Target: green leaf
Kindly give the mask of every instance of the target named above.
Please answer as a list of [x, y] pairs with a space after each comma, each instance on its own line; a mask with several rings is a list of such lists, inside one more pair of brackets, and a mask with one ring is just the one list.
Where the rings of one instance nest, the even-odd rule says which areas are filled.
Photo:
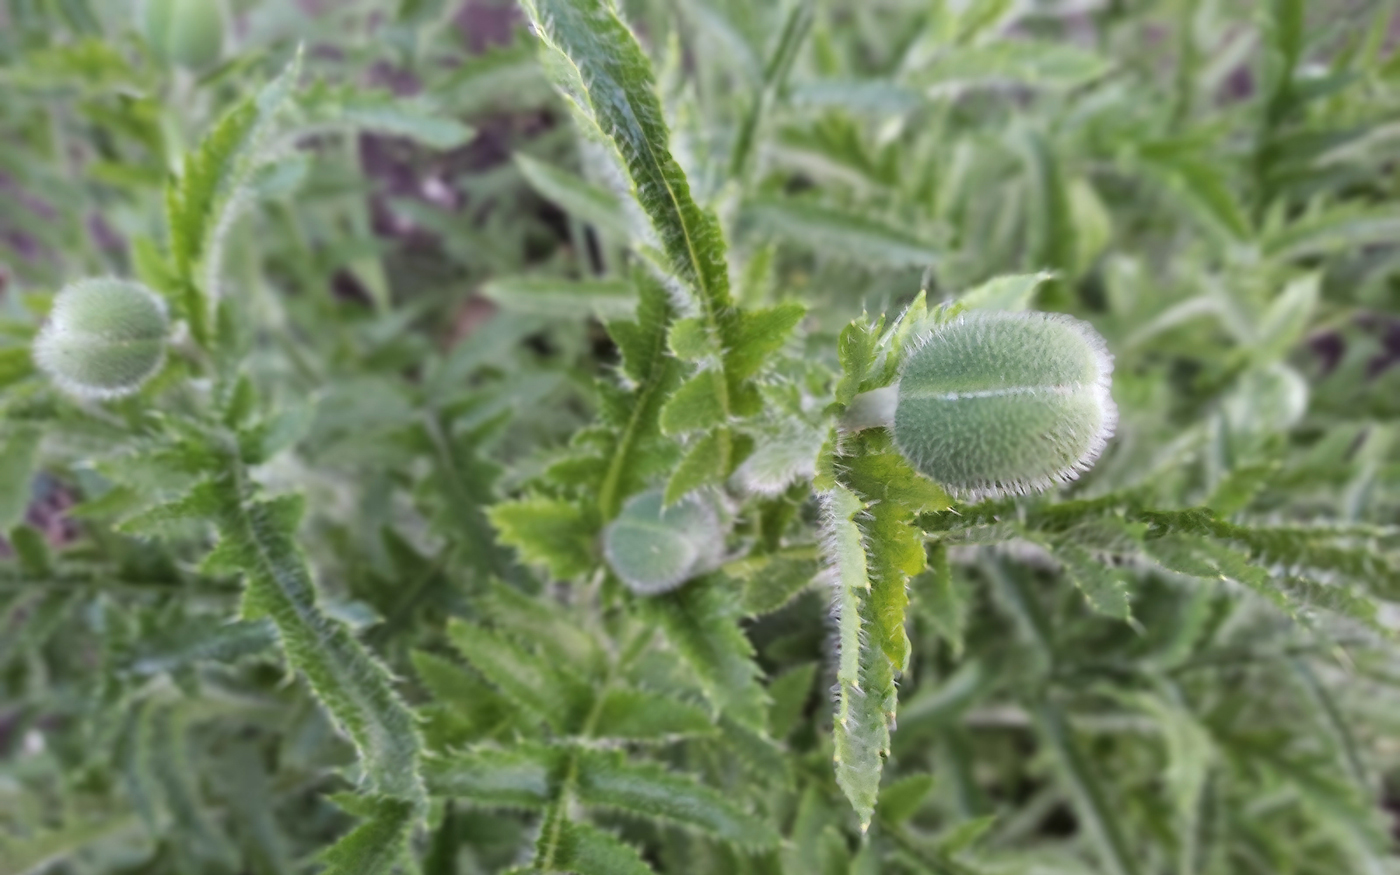
[[0, 837], [0, 873], [7, 875], [35, 875], [78, 853], [90, 844], [138, 830], [140, 822], [134, 814], [124, 813], [70, 821], [57, 828], [42, 831], [22, 838], [17, 835]]
[[1142, 144], [1137, 154], [1148, 174], [1157, 178], [1205, 223], [1205, 227], [1230, 241], [1248, 240], [1253, 233], [1250, 223], [1228, 184], [1228, 177], [1219, 166], [1198, 154], [1194, 145], [1186, 140]]
[[728, 473], [730, 450], [729, 434], [721, 429], [716, 429], [693, 441], [667, 482], [664, 499], [667, 504], [674, 503], [695, 489], [708, 484], [722, 482]]
[[966, 308], [1010, 311], [1022, 311], [1030, 308], [1036, 291], [1041, 285], [1054, 277], [1053, 273], [1043, 271], [1035, 274], [1008, 275], [994, 278], [966, 292], [958, 299]]
[[214, 481], [219, 507], [216, 522], [221, 540], [219, 551], [225, 563], [242, 571], [246, 582], [243, 605], [245, 620], [268, 616], [276, 627], [289, 664], [308, 679], [311, 689], [334, 721], [352, 740], [361, 758], [368, 786], [379, 794], [412, 801], [423, 797], [418, 768], [420, 741], [413, 717], [393, 689], [388, 670], [355, 639], [344, 624], [328, 617], [318, 605], [315, 586], [294, 535], [301, 510], [300, 500], [294, 497], [265, 502], [249, 499], [237, 477], [227, 476]]
[[551, 277], [497, 277], [481, 286], [481, 293], [508, 311], [558, 319], [578, 319], [592, 316], [601, 319], [621, 318], [630, 314], [635, 306], [636, 292], [631, 283], [623, 280], [567, 280]]
[[572, 173], [542, 162], [522, 153], [514, 155], [515, 163], [529, 184], [539, 195], [552, 202], [572, 216], [620, 239], [626, 239], [631, 235], [628, 220], [617, 200], [611, 193], [590, 183]]
[[1099, 55], [1066, 43], [1020, 39], [1001, 39], [980, 45], [950, 46], [909, 76], [910, 83], [933, 92], [944, 90], [1009, 83], [1043, 89], [1070, 88], [1101, 75], [1106, 69], [1105, 61]]
[[679, 387], [662, 409], [660, 422], [663, 433], [672, 436], [719, 426], [724, 423], [726, 414], [725, 401], [724, 374], [718, 370], [706, 369], [698, 372]]
[[582, 875], [654, 875], [654, 871], [642, 858], [636, 849], [611, 834], [585, 824], [570, 821], [563, 824], [558, 846], [554, 859], [559, 868]]
[[598, 738], [611, 738], [635, 741], [666, 741], [678, 736], [696, 735], [712, 732], [714, 727], [707, 712], [698, 706], [652, 691], [613, 687], [605, 691], [598, 705], [592, 735]]
[[563, 761], [563, 751], [536, 745], [516, 743], [509, 748], [478, 747], [426, 760], [425, 777], [432, 795], [460, 799], [485, 808], [541, 810], [550, 803], [555, 792], [555, 776]]
[[769, 722], [774, 738], [782, 740], [800, 723], [807, 702], [811, 694], [818, 667], [816, 662], [802, 664], [779, 675], [770, 682], [768, 689], [772, 701], [769, 711]]
[[872, 622], [866, 634], [883, 650], [894, 669], [899, 672], [906, 671], [910, 654], [910, 645], [905, 628], [905, 617], [908, 605], [907, 586], [908, 578], [924, 570], [926, 559], [922, 536], [912, 524], [913, 512], [893, 501], [880, 501], [868, 507], [869, 518], [862, 521], [860, 526], [869, 546], [867, 552], [871, 588], [865, 612]]
[[207, 340], [210, 303], [204, 296], [217, 297], [222, 241], [243, 203], [240, 193], [264, 157], [259, 153], [276, 117], [285, 105], [301, 71], [300, 50], [286, 69], [256, 95], [231, 109], [186, 160], [182, 176], [168, 185], [166, 193], [167, 220], [171, 261], [180, 294], [183, 308], [197, 339]]
[[864, 830], [869, 826], [877, 801], [883, 761], [889, 750], [889, 724], [893, 714], [894, 672], [880, 642], [871, 642], [868, 628], [871, 585], [862, 531], [852, 519], [866, 508], [850, 490], [837, 486], [821, 496], [825, 552], [836, 590], [834, 606], [838, 628], [837, 707], [834, 723], [834, 760], [837, 783], [853, 806]]
[[760, 671], [753, 659], [753, 646], [738, 624], [739, 609], [714, 578], [703, 578], [671, 592], [642, 601], [640, 605], [647, 617], [661, 627], [667, 638], [694, 672], [707, 699], [716, 711], [728, 714], [745, 725], [762, 727], [767, 705], [766, 693], [758, 682]]
[[518, 548], [525, 561], [545, 565], [556, 578], [567, 579], [585, 573], [596, 564], [594, 544], [598, 529], [575, 503], [561, 500], [538, 497], [497, 504], [488, 511], [488, 519], [499, 530], [501, 543]]
[[1083, 547], [1067, 542], [1052, 546], [1055, 556], [1062, 562], [1065, 573], [1080, 591], [1089, 607], [1097, 613], [1120, 620], [1131, 620], [1132, 614], [1128, 589], [1123, 574], [1098, 562]]
[[774, 847], [779, 839], [775, 830], [762, 819], [737, 807], [717, 791], [687, 776], [671, 772], [655, 764], [630, 763], [616, 753], [594, 750], [580, 750], [577, 755], [577, 774], [576, 791], [580, 802], [616, 810], [647, 821], [665, 821], [693, 829], [740, 847], [757, 850]]
[[902, 824], [914, 815], [922, 805], [934, 787], [934, 777], [926, 773], [914, 773], [882, 787], [879, 795], [878, 812], [882, 821], [892, 825]]
[[774, 307], [756, 311], [743, 312], [737, 315], [737, 324], [727, 339], [732, 348], [727, 357], [728, 371], [731, 380], [744, 380], [756, 374], [766, 358], [783, 347], [807, 311], [801, 303], [786, 302]]
[[812, 585], [820, 570], [816, 559], [762, 556], [742, 563], [730, 563], [722, 569], [727, 576], [744, 581], [743, 598], [744, 613], [751, 616], [761, 616], [781, 609]]
[[476, 670], [511, 701], [530, 711], [557, 732], [563, 733], [573, 728], [576, 716], [587, 703], [588, 693], [539, 656], [523, 648], [496, 632], [454, 618], [448, 624], [448, 635], [454, 646]]
[[[725, 248], [717, 220], [695, 204], [683, 170], [670, 155], [668, 131], [649, 61], [632, 34], [605, 0], [523, 0], [522, 4], [544, 46], [564, 57], [576, 79], [561, 79], [561, 89], [615, 146], [633, 186], [633, 193], [651, 221], [673, 270], [693, 291], [712, 325], [731, 306]], [[582, 85], [583, 94], [573, 93], [575, 85]]]
[[964, 651], [966, 629], [970, 612], [969, 596], [953, 577], [947, 555], [947, 546], [937, 542], [929, 549], [928, 558], [929, 569], [910, 582], [916, 594], [916, 604], [921, 608], [921, 613], [932, 625], [936, 634], [949, 644], [955, 658], [960, 658]]
[[1265, 255], [1281, 261], [1290, 261], [1331, 254], [1340, 251], [1355, 251], [1362, 247], [1387, 244], [1400, 237], [1400, 211], [1393, 206], [1367, 207], [1351, 205], [1326, 210], [1285, 225], [1263, 236], [1262, 249]]
[[407, 100], [387, 94], [379, 95], [347, 90], [336, 101], [315, 107], [312, 121], [327, 121], [414, 141], [431, 148], [445, 151], [459, 148], [477, 136], [475, 130], [451, 118], [442, 117], [440, 109], [419, 100]]
[[36, 428], [4, 423], [7, 433], [0, 436], [0, 531], [9, 531], [23, 520], [31, 499], [31, 482], [42, 432]]
[[745, 204], [745, 215], [768, 231], [784, 240], [825, 257], [837, 257], [860, 264], [889, 268], [922, 267], [939, 261], [942, 252], [917, 234], [870, 218], [863, 214], [842, 211], [809, 203], [774, 200], [756, 200]]
[[837, 351], [839, 362], [842, 369], [842, 375], [834, 390], [836, 404], [849, 405], [874, 373], [883, 321], [872, 326], [863, 320], [856, 320], [843, 329], [838, 340]]
[[359, 797], [342, 794], [331, 798], [348, 812], [362, 818], [361, 822], [349, 833], [319, 855], [321, 861], [326, 864], [325, 875], [391, 875], [408, 854], [408, 843], [417, 815], [414, 805], [407, 800], [389, 797]]
[[843, 480], [847, 486], [858, 492], [868, 501], [890, 501], [903, 506], [916, 513], [938, 511], [950, 507], [953, 501], [941, 487], [916, 472], [905, 458], [893, 449], [887, 434], [868, 436], [862, 435], [860, 443], [840, 458], [840, 464], [846, 469]]
[[28, 346], [0, 347], [0, 390], [19, 383], [34, 373], [34, 366], [32, 354]]
[[1115, 809], [1108, 803], [1094, 771], [1084, 757], [1060, 709], [1050, 703], [1042, 703], [1036, 711], [1036, 724], [1042, 740], [1054, 754], [1062, 781], [1067, 785], [1077, 813], [1087, 832], [1097, 847], [1103, 864], [1112, 875], [1135, 875], [1138, 871], [1137, 856], [1131, 853]]
[[1285, 358], [1303, 337], [1309, 327], [1320, 296], [1320, 275], [1313, 273], [1290, 282], [1270, 305], [1259, 326], [1258, 337], [1252, 351], [1254, 360], [1261, 363], [1271, 363]]
[[1068, 189], [1056, 153], [1037, 131], [1022, 129], [1014, 139], [1022, 158], [1029, 185], [1029, 198], [1027, 222], [1027, 246], [1030, 268], [1068, 271], [1073, 269], [1076, 253], [1076, 229], [1070, 209]]

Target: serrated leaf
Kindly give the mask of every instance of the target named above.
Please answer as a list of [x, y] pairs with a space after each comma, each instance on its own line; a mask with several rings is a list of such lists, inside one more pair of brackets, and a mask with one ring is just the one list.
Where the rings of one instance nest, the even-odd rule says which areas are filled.
[[1080, 591], [1089, 607], [1095, 612], [1105, 616], [1121, 620], [1131, 620], [1132, 616], [1130, 598], [1127, 584], [1122, 573], [1108, 567], [1097, 561], [1084, 549], [1078, 545], [1066, 542], [1058, 544], [1052, 548], [1057, 558], [1062, 562], [1065, 573]]
[[363, 819], [347, 835], [319, 854], [320, 860], [326, 864], [323, 875], [391, 875], [408, 853], [408, 843], [416, 817], [414, 806], [406, 800], [388, 797], [354, 797], [343, 794], [333, 798], [343, 809]]
[[561, 89], [615, 146], [633, 186], [634, 195], [651, 221], [673, 270], [693, 291], [712, 325], [731, 304], [725, 250], [717, 220], [694, 203], [683, 171], [670, 154], [668, 132], [649, 60], [632, 34], [605, 0], [523, 0], [522, 4], [543, 44], [566, 59], [568, 67], [553, 66]]
[[511, 701], [529, 710], [557, 732], [566, 732], [572, 728], [575, 718], [586, 705], [587, 691], [577, 686], [539, 656], [523, 648], [494, 631], [453, 618], [448, 627], [448, 635], [454, 646], [476, 670]]
[[902, 672], [907, 668], [911, 646], [904, 626], [908, 603], [907, 580], [924, 569], [926, 559], [922, 536], [912, 524], [913, 513], [890, 500], [872, 504], [868, 510], [869, 517], [859, 524], [869, 546], [867, 553], [871, 586], [865, 613], [873, 621], [866, 634], [882, 649], [895, 671]]
[[698, 372], [679, 387], [662, 408], [660, 422], [663, 433], [673, 436], [694, 431], [709, 429], [723, 424], [726, 414], [724, 374], [716, 370], [706, 369]]
[[612, 687], [605, 691], [597, 707], [593, 735], [598, 738], [611, 738], [638, 741], [664, 741], [678, 736], [711, 733], [714, 727], [706, 711], [699, 707], [659, 693], [643, 690]]
[[697, 317], [688, 317], [674, 321], [668, 335], [668, 345], [673, 355], [684, 361], [693, 362], [699, 361], [717, 352], [716, 342], [706, 321]]
[[654, 871], [642, 858], [636, 849], [611, 834], [585, 824], [569, 821], [563, 824], [554, 860], [558, 868], [582, 875], [654, 875]]
[[730, 380], [742, 380], [753, 376], [769, 356], [783, 347], [807, 311], [804, 305], [794, 302], [786, 303], [763, 310], [741, 312], [736, 316], [737, 323], [726, 338], [732, 348], [726, 355]]
[[148, 537], [167, 534], [171, 527], [190, 522], [207, 520], [219, 513], [221, 494], [216, 484], [207, 481], [198, 485], [179, 498], [150, 507], [126, 517], [117, 524], [116, 530], [124, 534], [140, 537]]
[[476, 674], [444, 658], [425, 651], [415, 650], [410, 655], [416, 674], [425, 687], [431, 692], [435, 703], [470, 721], [473, 728], [493, 727], [510, 715], [513, 709], [507, 699]]
[[615, 753], [595, 750], [581, 750], [577, 755], [577, 796], [583, 804], [600, 806], [623, 812], [648, 821], [661, 820], [697, 830], [720, 840], [746, 848], [760, 849], [774, 847], [779, 839], [775, 830], [760, 818], [740, 809], [718, 792], [688, 776], [672, 772], [654, 764], [631, 763]]
[[670, 642], [694, 672], [708, 700], [716, 711], [727, 713], [742, 723], [761, 728], [767, 704], [766, 696], [758, 681], [760, 671], [754, 660], [753, 646], [738, 625], [739, 609], [712, 578], [702, 578], [676, 590], [644, 601], [641, 606], [650, 620], [660, 626]]
[[183, 174], [166, 187], [166, 201], [171, 265], [181, 303], [196, 338], [202, 342], [208, 339], [211, 300], [218, 298], [217, 273], [221, 266], [223, 241], [245, 199], [240, 196], [262, 160], [260, 149], [277, 115], [284, 108], [300, 74], [302, 56], [299, 49], [292, 62], [257, 94], [230, 110], [186, 160]]
[[555, 777], [562, 761], [563, 751], [531, 744], [515, 744], [509, 748], [479, 747], [427, 760], [425, 775], [431, 793], [436, 796], [449, 796], [483, 807], [533, 810], [542, 809], [550, 803], [555, 791]]
[[697, 439], [690, 445], [681, 461], [676, 467], [666, 485], [664, 500], [668, 504], [674, 503], [695, 489], [708, 484], [722, 482], [728, 472], [730, 451], [730, 435], [722, 429], [716, 429]]
[[264, 502], [247, 499], [237, 479], [221, 478], [212, 482], [217, 491], [219, 507], [216, 523], [221, 539], [221, 553], [229, 567], [240, 569], [245, 578], [243, 609], [245, 620], [268, 616], [276, 626], [289, 664], [304, 675], [335, 723], [351, 738], [361, 758], [368, 785], [380, 794], [413, 801], [423, 796], [418, 771], [420, 742], [413, 717], [393, 689], [387, 669], [356, 640], [345, 625], [328, 617], [318, 605], [315, 587], [304, 557], [293, 538], [301, 510], [300, 499], [293, 497]]
[[596, 564], [594, 545], [598, 528], [591, 523], [583, 510], [572, 502], [540, 497], [500, 503], [489, 509], [487, 516], [499, 532], [501, 543], [517, 548], [527, 562], [543, 564], [556, 578], [567, 579], [586, 572]]
[[775, 556], [759, 558], [740, 565], [732, 563], [723, 569], [727, 575], [744, 581], [743, 596], [743, 608], [747, 615], [758, 616], [774, 612], [782, 608], [813, 584], [819, 574], [819, 563], [814, 559], [797, 559]]
[[916, 513], [938, 511], [951, 507], [952, 500], [941, 487], [914, 471], [905, 458], [892, 448], [887, 436], [869, 437], [860, 449], [853, 454], [840, 457], [839, 463], [845, 469], [844, 482], [868, 500], [894, 502]]
[[763, 431], [755, 435], [756, 448], [735, 471], [730, 483], [748, 493], [772, 496], [780, 495], [796, 482], [812, 478], [815, 473], [815, 462], [822, 445], [824, 435], [821, 431], [800, 420], [784, 420], [770, 430]]
[[866, 623], [871, 584], [862, 532], [853, 518], [865, 508], [861, 501], [845, 487], [837, 486], [821, 496], [824, 551], [836, 591], [833, 601], [838, 629], [837, 706], [833, 723], [835, 778], [860, 819], [862, 829], [868, 827], [876, 805], [884, 756], [889, 750], [889, 719], [893, 713], [887, 698], [893, 691], [893, 670], [880, 644], [869, 640]]
[[838, 404], [849, 405], [861, 390], [864, 383], [874, 372], [882, 324], [871, 325], [862, 320], [856, 320], [843, 329], [838, 339], [837, 352], [842, 371], [842, 375], [834, 390], [835, 399]]

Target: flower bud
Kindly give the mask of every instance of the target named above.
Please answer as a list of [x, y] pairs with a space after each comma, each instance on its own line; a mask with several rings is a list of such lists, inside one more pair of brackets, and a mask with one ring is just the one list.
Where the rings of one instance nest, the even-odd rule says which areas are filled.
[[116, 398], [135, 392], [162, 367], [168, 319], [164, 301], [141, 284], [113, 279], [88, 279], [69, 284], [56, 296], [48, 321], [35, 340], [34, 357], [39, 366], [66, 392], [85, 398]]
[[164, 63], [181, 65], [193, 69], [204, 68], [220, 59], [224, 33], [224, 21], [218, 0], [144, 0], [141, 19], [145, 38], [155, 55]]
[[893, 428], [896, 445], [916, 469], [957, 496], [970, 499], [1038, 491], [1075, 478], [1100, 455], [1116, 423], [1116, 408], [1110, 395], [1112, 360], [1101, 337], [1086, 323], [1064, 315], [1033, 312], [972, 311], [932, 332], [906, 359], [901, 374]]
[[640, 595], [652, 595], [670, 591], [696, 575], [710, 569], [722, 552], [724, 534], [714, 507], [707, 500], [692, 495], [669, 507], [663, 508], [663, 491], [653, 490], [636, 495], [626, 503], [620, 514], [604, 531], [604, 554], [613, 571], [629, 589]]

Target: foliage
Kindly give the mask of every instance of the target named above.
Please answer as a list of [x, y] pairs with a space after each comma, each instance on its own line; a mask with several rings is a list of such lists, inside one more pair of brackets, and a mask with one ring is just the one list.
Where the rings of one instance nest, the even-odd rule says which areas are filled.
[[300, 4], [9, 0], [0, 14], [0, 597], [0, 875], [27, 873], [931, 873], [1392, 873], [1397, 661], [1400, 266], [1395, 158], [1400, 10], [1384, 0], [1099, 3], [573, 0]]

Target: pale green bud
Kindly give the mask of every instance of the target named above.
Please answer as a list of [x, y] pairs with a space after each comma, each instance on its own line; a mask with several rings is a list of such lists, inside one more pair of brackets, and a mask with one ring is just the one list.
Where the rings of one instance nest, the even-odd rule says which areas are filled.
[[224, 33], [224, 22], [219, 0], [144, 0], [141, 18], [143, 34], [152, 50], [163, 63], [180, 65], [193, 69], [203, 68], [217, 62], [221, 56]]
[[907, 358], [902, 369], [893, 429], [896, 445], [916, 469], [957, 496], [972, 499], [1038, 491], [1075, 478], [1099, 457], [1116, 423], [1116, 408], [1110, 395], [1112, 360], [1101, 337], [1086, 323], [1064, 315], [1033, 312], [972, 311], [934, 330]]
[[722, 552], [724, 533], [714, 506], [706, 499], [693, 495], [663, 509], [663, 491], [658, 489], [638, 494], [625, 503], [620, 515], [605, 529], [603, 543], [605, 557], [616, 575], [629, 589], [640, 595], [659, 594], [676, 588], [691, 578], [712, 568]]
[[121, 397], [137, 391], [162, 366], [169, 323], [164, 301], [139, 283], [113, 279], [88, 279], [69, 284], [56, 296], [48, 321], [35, 340], [34, 360], [63, 390], [80, 397], [102, 399]]

